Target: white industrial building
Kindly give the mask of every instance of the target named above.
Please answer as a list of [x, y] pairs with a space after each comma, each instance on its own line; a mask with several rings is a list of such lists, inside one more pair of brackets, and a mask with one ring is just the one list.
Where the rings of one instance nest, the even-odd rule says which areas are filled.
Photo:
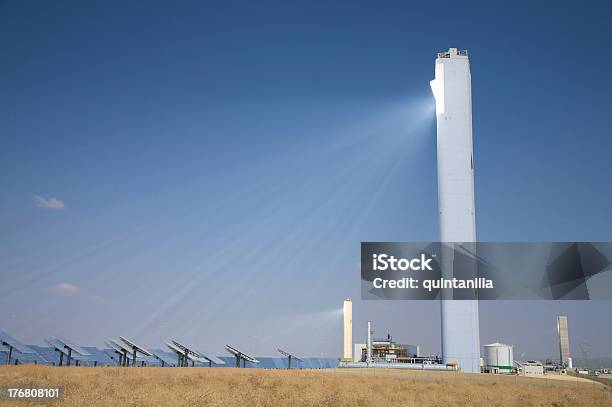
[[[367, 342], [353, 345], [352, 359], [348, 359], [344, 356], [339, 365], [341, 367], [366, 367], [389, 368], [423, 369], [436, 370], [454, 370], [456, 366], [447, 366], [440, 363], [440, 359], [435, 356], [420, 356], [420, 348], [418, 345], [400, 344], [393, 340], [391, 334], [387, 334], [384, 338], [375, 338], [372, 322], [368, 320], [367, 327]], [[346, 344], [348, 332], [352, 336], [352, 329], [345, 329], [344, 343]], [[345, 328], [349, 325], [345, 324]]]
[[356, 344], [354, 345], [353, 362], [360, 362], [362, 361], [362, 357], [363, 351], [367, 349], [367, 344]]
[[519, 369], [519, 374], [525, 376], [531, 376], [533, 377], [544, 376], [544, 368], [541, 362], [537, 361], [528, 361], [526, 362], [517, 362]]

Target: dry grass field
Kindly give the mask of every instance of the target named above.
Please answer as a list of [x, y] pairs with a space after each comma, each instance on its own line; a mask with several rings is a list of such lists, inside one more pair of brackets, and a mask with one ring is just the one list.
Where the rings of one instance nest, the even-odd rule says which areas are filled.
[[[586, 381], [566, 381], [440, 372], [355, 369], [291, 370], [180, 368], [104, 368], [29, 366], [0, 366], [0, 387], [62, 387], [65, 392], [63, 401], [46, 404], [73, 406], [273, 406], [536, 406], [612, 406], [612, 389], [603, 385]], [[24, 401], [0, 402], [4, 405], [24, 406], [31, 404]]]

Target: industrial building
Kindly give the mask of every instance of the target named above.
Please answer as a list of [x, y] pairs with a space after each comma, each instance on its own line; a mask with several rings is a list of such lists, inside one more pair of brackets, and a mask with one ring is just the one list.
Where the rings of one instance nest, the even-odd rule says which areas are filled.
[[[474, 186], [474, 169], [472, 131], [472, 108], [470, 63], [467, 51], [451, 48], [447, 51], [438, 53], [435, 63], [435, 79], [430, 82], [435, 99], [436, 109], [437, 141], [438, 196], [440, 234], [440, 242], [476, 242]], [[478, 301], [474, 298], [468, 298], [457, 301], [447, 300], [453, 292], [443, 291], [441, 308], [442, 354], [445, 363], [457, 363], [461, 370], [469, 372], [480, 372], [480, 355]], [[453, 278], [453, 254], [442, 252], [443, 278]]]
[[362, 360], [362, 355], [366, 352], [367, 346], [367, 344], [354, 344], [353, 362], [362, 362], [366, 360]]
[[517, 362], [519, 374], [525, 376], [535, 376], [535, 377], [544, 375], [544, 368], [541, 362], [537, 361], [531, 361], [521, 362]]
[[419, 345], [398, 344], [389, 333], [385, 338], [375, 338], [372, 321], [368, 321], [367, 326], [367, 344], [354, 344], [354, 355], [351, 361], [342, 359], [338, 367], [354, 367], [400, 368], [415, 369], [448, 370], [454, 370], [457, 366], [441, 364], [441, 359], [436, 356], [421, 356]]
[[[382, 339], [373, 338], [371, 344], [371, 360], [374, 362], [388, 362], [405, 363], [409, 362], [413, 363], [419, 357], [418, 350], [418, 346], [398, 344], [393, 340], [390, 334], [386, 338]], [[367, 346], [363, 348], [362, 347], [359, 361], [365, 362], [367, 359]]]

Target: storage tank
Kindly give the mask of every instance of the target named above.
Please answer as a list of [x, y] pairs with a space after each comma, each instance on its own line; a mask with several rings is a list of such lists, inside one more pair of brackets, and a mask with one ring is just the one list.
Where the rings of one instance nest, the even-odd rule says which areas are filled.
[[514, 360], [513, 359], [513, 346], [496, 342], [484, 346], [484, 358], [485, 370], [494, 373], [508, 373], [512, 372]]

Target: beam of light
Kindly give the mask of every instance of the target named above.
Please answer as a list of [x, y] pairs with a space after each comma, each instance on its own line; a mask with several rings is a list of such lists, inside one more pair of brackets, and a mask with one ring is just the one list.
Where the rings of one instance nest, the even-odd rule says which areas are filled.
[[[304, 259], [318, 251], [321, 239], [330, 234], [340, 225], [352, 236], [383, 196], [384, 189], [397, 172], [398, 166], [405, 154], [404, 149], [414, 148], [414, 138], [407, 146], [405, 134], [410, 132], [410, 126], [419, 130], [417, 140], [425, 138], [420, 135], [423, 125], [431, 121], [430, 102], [420, 100], [412, 105], [419, 108], [410, 110], [406, 104], [398, 104], [376, 116], [369, 124], [359, 123], [360, 133], [355, 133], [355, 128], [346, 131], [352, 136], [343, 143], [337, 143], [345, 133], [341, 132], [331, 147], [318, 149], [324, 161], [329, 157], [325, 175], [320, 172], [315, 172], [300, 180], [299, 187], [295, 187], [295, 175], [291, 170], [276, 179], [282, 185], [275, 194], [264, 193], [263, 201], [267, 208], [264, 214], [244, 227], [235, 227], [240, 233], [224, 243], [224, 250], [202, 259], [202, 263], [180, 277], [178, 291], [172, 290], [173, 295], [162, 299], [149, 317], [141, 323], [143, 329], [157, 318], [169, 318], [186, 302], [195, 307], [198, 293], [206, 293], [208, 305], [206, 314], [197, 316], [208, 324], [214, 322], [214, 315], [218, 313], [238, 313], [252, 301], [281, 273], [293, 273], [304, 268]], [[268, 246], [260, 241], [259, 246], [251, 246], [257, 238], [248, 231], [272, 228], [276, 219], [296, 211], [292, 195], [301, 190], [306, 192], [315, 185], [328, 190], [323, 196], [319, 196], [303, 216], [289, 215], [293, 218], [290, 229], [282, 233], [282, 237]], [[337, 205], [346, 206], [341, 212], [351, 215], [349, 223], [342, 217], [328, 223], [328, 227], [311, 230], [310, 221], [325, 215], [329, 207]], [[243, 270], [242, 278], [231, 284], [226, 284], [224, 278], [218, 279], [226, 270]], [[195, 319], [185, 324], [185, 334], [198, 329]], [[294, 168], [308, 165], [299, 159], [282, 168]], [[363, 199], [363, 190], [369, 190], [370, 199]], [[356, 138], [362, 142], [356, 147], [350, 143]], [[243, 257], [241, 263], [226, 259]], [[250, 251], [242, 252], [239, 247], [248, 247]], [[412, 120], [406, 120], [407, 113], [412, 113]], [[332, 259], [331, 264], [338, 263], [340, 259]], [[188, 314], [178, 312], [189, 320]], [[211, 284], [219, 288], [211, 291]], [[283, 270], [277, 268], [279, 264], [284, 265]]]
[[[360, 240], [366, 220], [375, 215], [376, 209], [388, 195], [388, 188], [398, 180], [399, 171], [427, 141], [432, 121], [431, 98], [417, 98], [352, 108], [339, 112], [354, 119], [343, 123], [303, 124], [305, 137], [298, 143], [300, 148], [290, 145], [261, 159], [255, 157], [242, 168], [219, 175], [216, 184], [221, 187], [212, 194], [207, 194], [201, 205], [179, 207], [169, 215], [162, 211], [140, 227], [120, 232], [116, 236], [35, 273], [20, 283], [12, 295], [19, 295], [37, 278], [54, 277], [72, 281], [69, 277], [81, 276], [110, 254], [116, 255], [114, 261], [104, 265], [104, 272], [87, 274], [87, 284], [92, 287], [110, 281], [117, 282], [121, 290], [109, 294], [113, 305], [108, 310], [108, 320], [121, 321], [126, 306], [149, 303], [146, 314], [135, 323], [120, 322], [126, 333], [139, 340], [147, 333], [172, 320], [173, 334], [197, 337], [205, 327], [218, 323], [218, 314], [230, 318], [249, 309], [253, 303], [266, 304], [278, 284], [285, 285], [290, 275], [308, 288], [310, 268], [318, 267], [317, 253], [325, 253], [330, 242], [349, 245]], [[334, 327], [334, 318], [341, 318], [342, 308], [302, 317], [314, 325]], [[206, 188], [210, 181], [207, 177], [194, 177], [188, 184], [176, 189], [179, 196], [188, 197]], [[342, 247], [328, 256], [330, 274], [343, 267], [348, 253]], [[182, 253], [186, 241], [199, 243], [200, 249], [191, 256], [165, 257], [159, 254]], [[151, 265], [155, 268], [143, 279], [135, 272]], [[292, 322], [284, 327], [295, 336], [300, 328]], [[412, 177], [418, 178], [419, 167], [415, 165]], [[359, 286], [356, 281], [347, 283], [354, 289]], [[270, 326], [277, 326], [272, 315]], [[148, 293], [156, 293], [156, 298], [149, 298]], [[300, 299], [306, 294], [295, 293]]]

